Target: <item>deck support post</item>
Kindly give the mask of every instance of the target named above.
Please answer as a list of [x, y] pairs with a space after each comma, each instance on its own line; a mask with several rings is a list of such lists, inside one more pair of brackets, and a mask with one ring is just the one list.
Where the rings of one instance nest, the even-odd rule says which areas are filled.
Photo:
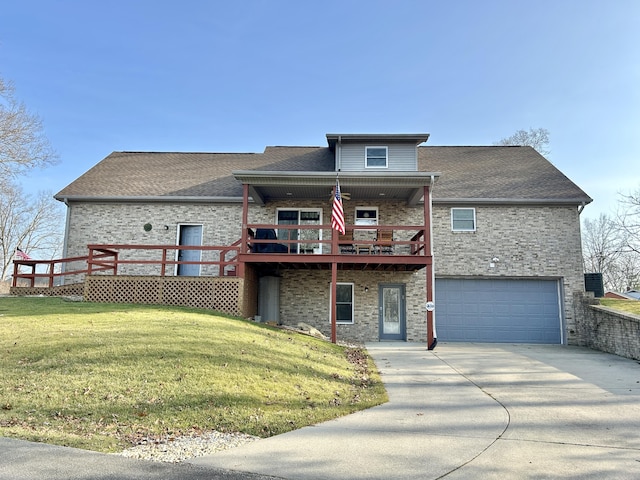
[[241, 241], [238, 257], [238, 267], [237, 276], [241, 278], [245, 278], [245, 263], [241, 259], [243, 254], [247, 253], [248, 249], [248, 208], [249, 186], [246, 182], [243, 186], [243, 205], [242, 218]]
[[337, 306], [336, 308], [337, 300], [337, 269], [336, 252], [338, 252], [338, 235], [336, 231], [332, 229], [332, 239], [331, 250], [333, 258], [331, 266], [331, 338], [331, 342], [335, 344], [337, 341]]

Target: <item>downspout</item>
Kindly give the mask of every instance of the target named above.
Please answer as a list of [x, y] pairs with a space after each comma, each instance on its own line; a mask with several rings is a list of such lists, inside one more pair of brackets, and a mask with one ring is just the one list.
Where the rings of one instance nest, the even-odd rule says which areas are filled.
[[425, 221], [428, 225], [428, 232], [424, 233], [428, 235], [428, 251], [426, 252], [431, 260], [431, 264], [427, 269], [427, 301], [426, 305], [427, 315], [428, 345], [428, 350], [434, 350], [438, 342], [437, 338], [434, 297], [435, 287], [435, 273], [433, 261], [433, 234], [432, 221], [433, 217], [432, 210], [432, 189], [435, 182], [435, 177], [431, 174], [428, 190], [428, 194], [423, 201], [428, 202], [428, 216], [426, 216]]
[[247, 183], [243, 183], [243, 204], [241, 229], [241, 243], [238, 257], [238, 277], [245, 279], [245, 269], [244, 254], [248, 253], [248, 208], [249, 186]]

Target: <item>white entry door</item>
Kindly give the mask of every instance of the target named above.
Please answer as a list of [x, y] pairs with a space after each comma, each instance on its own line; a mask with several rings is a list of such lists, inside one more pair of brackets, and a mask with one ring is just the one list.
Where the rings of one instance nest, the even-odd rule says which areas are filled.
[[[180, 225], [179, 230], [178, 245], [193, 246], [198, 246], [202, 245], [202, 225]], [[177, 264], [177, 275], [182, 276], [200, 276], [200, 264]], [[201, 250], [178, 250], [178, 260], [188, 262], [199, 262], [201, 258]]]

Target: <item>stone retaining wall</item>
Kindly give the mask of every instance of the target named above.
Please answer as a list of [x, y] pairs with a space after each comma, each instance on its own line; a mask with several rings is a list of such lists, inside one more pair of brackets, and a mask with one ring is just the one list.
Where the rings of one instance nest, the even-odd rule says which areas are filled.
[[576, 337], [578, 345], [629, 358], [640, 360], [640, 316], [615, 310], [599, 305], [599, 301], [591, 295], [576, 294], [574, 303], [576, 323]]

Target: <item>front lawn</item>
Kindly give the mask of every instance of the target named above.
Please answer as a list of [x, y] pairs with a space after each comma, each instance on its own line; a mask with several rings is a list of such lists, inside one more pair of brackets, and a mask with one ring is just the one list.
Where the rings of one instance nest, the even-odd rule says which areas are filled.
[[210, 431], [239, 432], [265, 437], [281, 433], [371, 407], [387, 401], [386, 393], [373, 363], [362, 349], [341, 347], [324, 341], [239, 319], [224, 317], [207, 311], [176, 307], [69, 302], [59, 298], [9, 298], [0, 298], [0, 435], [106, 452], [120, 451], [143, 439], [161, 439]]

